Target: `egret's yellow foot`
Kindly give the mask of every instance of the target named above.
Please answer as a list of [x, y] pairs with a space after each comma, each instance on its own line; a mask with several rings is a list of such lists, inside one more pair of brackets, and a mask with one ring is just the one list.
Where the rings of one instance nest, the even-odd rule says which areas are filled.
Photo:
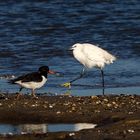
[[71, 88], [71, 84], [72, 83], [68, 82], [63, 84], [60, 86]]

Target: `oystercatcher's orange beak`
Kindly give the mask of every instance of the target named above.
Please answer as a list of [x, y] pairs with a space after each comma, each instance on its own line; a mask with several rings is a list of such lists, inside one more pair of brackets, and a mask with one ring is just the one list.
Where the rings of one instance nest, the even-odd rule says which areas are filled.
[[51, 70], [48, 71], [49, 74], [53, 74], [59, 77], [63, 77], [64, 74], [60, 72], [55, 72]]
[[48, 73], [51, 74], [56, 74], [56, 72], [49, 70]]

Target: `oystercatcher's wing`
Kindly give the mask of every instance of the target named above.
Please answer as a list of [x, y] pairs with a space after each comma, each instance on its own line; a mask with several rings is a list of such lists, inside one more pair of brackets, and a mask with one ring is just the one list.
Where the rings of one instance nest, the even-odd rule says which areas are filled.
[[18, 82], [16, 81], [27, 82], [35, 82], [33, 81], [37, 82], [41, 82], [42, 80], [42, 76], [37, 72], [32, 72], [34, 73], [30, 73], [19, 77], [10, 81], [12, 81], [12, 83]]

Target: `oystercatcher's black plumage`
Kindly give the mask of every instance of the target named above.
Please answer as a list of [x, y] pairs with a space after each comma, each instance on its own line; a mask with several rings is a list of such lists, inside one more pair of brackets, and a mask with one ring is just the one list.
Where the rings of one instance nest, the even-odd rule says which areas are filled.
[[47, 79], [48, 72], [50, 74], [55, 74], [55, 72], [51, 71], [50, 71], [48, 66], [43, 66], [39, 68], [38, 71], [39, 72], [35, 72], [29, 73], [25, 75], [19, 77], [10, 81], [10, 83], [15, 84], [17, 84], [21, 86], [20, 90], [18, 91], [21, 92], [22, 88], [27, 88], [32, 89], [32, 93], [33, 97], [36, 97], [35, 94], [34, 90], [38, 88], [40, 88], [46, 83]]

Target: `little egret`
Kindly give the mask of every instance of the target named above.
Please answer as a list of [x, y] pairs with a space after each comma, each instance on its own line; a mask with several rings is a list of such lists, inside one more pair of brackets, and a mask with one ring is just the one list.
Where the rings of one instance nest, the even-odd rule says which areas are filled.
[[97, 68], [99, 68], [101, 72], [102, 81], [103, 91], [103, 96], [104, 94], [104, 74], [103, 69], [105, 65], [105, 64], [109, 64], [116, 60], [116, 57], [99, 47], [92, 44], [87, 43], [79, 44], [81, 43], [77, 43], [75, 44], [69, 49], [72, 50], [74, 58], [78, 61], [84, 66], [82, 71], [80, 75], [80, 76], [69, 82], [63, 84], [62, 86], [71, 88], [71, 83], [72, 83], [77, 80], [81, 78], [82, 78], [85, 73], [85, 68], [90, 69], [94, 67]]

